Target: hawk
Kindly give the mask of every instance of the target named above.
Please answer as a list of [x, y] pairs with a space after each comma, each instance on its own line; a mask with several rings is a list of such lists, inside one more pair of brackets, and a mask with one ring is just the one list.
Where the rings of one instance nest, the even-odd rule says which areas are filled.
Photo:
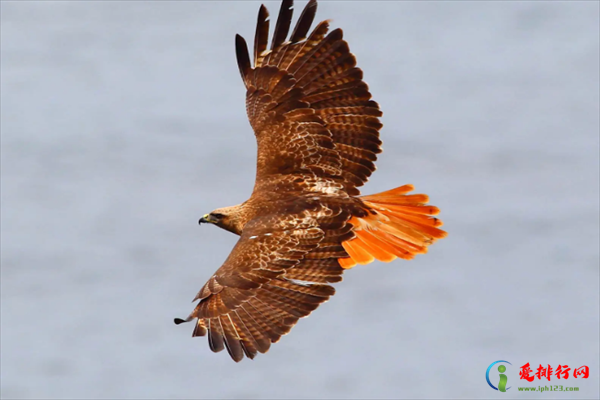
[[235, 362], [266, 352], [302, 318], [307, 316], [336, 292], [330, 284], [342, 281], [342, 272], [358, 264], [368, 264], [375, 260], [389, 262], [397, 258], [408, 259], [427, 251], [428, 245], [447, 235], [439, 228], [443, 222], [432, 216], [439, 213], [438, 208], [427, 204], [428, 196], [424, 194], [409, 194], [415, 187], [408, 185], [373, 195], [361, 196], [359, 190], [375, 169], [375, 163], [382, 143], [379, 137], [381, 111], [371, 95], [341, 30], [335, 29], [328, 33], [329, 21], [322, 21], [308, 34], [317, 9], [317, 0], [309, 0], [288, 39], [293, 9], [292, 0], [283, 0], [268, 50], [269, 14], [264, 5], [260, 6], [251, 62], [246, 41], [238, 34], [235, 39], [237, 61], [246, 92], [247, 114], [257, 140], [257, 165], [255, 185], [250, 198], [241, 204], [217, 209], [203, 216], [199, 222], [212, 224], [240, 236], [229, 257], [201, 289], [193, 301], [200, 301], [186, 320], [174, 319], [177, 324], [195, 320], [193, 336], [208, 336], [209, 347], [214, 353], [226, 349]]

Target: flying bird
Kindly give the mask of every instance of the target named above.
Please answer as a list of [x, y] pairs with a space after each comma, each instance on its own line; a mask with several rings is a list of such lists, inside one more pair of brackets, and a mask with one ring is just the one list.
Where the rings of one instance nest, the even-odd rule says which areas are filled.
[[193, 336], [208, 336], [209, 347], [214, 353], [226, 349], [235, 362], [266, 352], [302, 318], [307, 316], [336, 292], [330, 284], [342, 281], [342, 272], [359, 264], [368, 264], [375, 260], [389, 262], [399, 258], [408, 260], [421, 253], [426, 253], [429, 245], [447, 234], [439, 228], [443, 222], [432, 216], [439, 213], [438, 208], [427, 204], [428, 196], [424, 194], [409, 194], [415, 187], [408, 185], [373, 195], [361, 196], [359, 190], [373, 172], [382, 143], [379, 137], [381, 110], [371, 95], [340, 28], [329, 32], [329, 21], [322, 21], [309, 33], [317, 8], [317, 0], [309, 0], [288, 39], [293, 9], [292, 0], [283, 0], [270, 45], [268, 49], [269, 15], [264, 5], [260, 6], [251, 61], [246, 41], [238, 34], [235, 39], [237, 62], [246, 91], [246, 111], [257, 141], [257, 165], [255, 185], [250, 198], [241, 204], [217, 209], [203, 216], [199, 222], [212, 224], [240, 236], [229, 257], [201, 289], [193, 301], [200, 301], [187, 319], [175, 319], [175, 323], [195, 321]]

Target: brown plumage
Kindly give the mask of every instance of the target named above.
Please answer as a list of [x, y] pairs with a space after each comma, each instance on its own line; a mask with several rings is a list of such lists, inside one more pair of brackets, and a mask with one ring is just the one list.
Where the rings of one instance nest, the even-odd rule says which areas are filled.
[[215, 352], [226, 349], [235, 361], [265, 352], [294, 326], [300, 318], [308, 315], [336, 292], [330, 283], [342, 281], [342, 272], [358, 263], [365, 264], [377, 259], [388, 262], [398, 258], [410, 259], [416, 254], [426, 252], [429, 244], [447, 234], [439, 228], [441, 221], [430, 216], [439, 213], [436, 207], [426, 205], [427, 195], [407, 195], [414, 187], [407, 185], [380, 194], [360, 197], [358, 188], [364, 184], [375, 169], [374, 163], [382, 149], [379, 137], [381, 111], [371, 95], [340, 28], [327, 33], [330, 24], [324, 20], [309, 34], [317, 7], [316, 0], [311, 0], [305, 7], [290, 37], [286, 42], [292, 19], [292, 0], [283, 0], [270, 48], [268, 44], [269, 23], [267, 8], [260, 6], [252, 62], [245, 40], [237, 34], [235, 42], [239, 69], [246, 88], [246, 109], [258, 146], [256, 182], [251, 198], [240, 205], [218, 209], [204, 216], [199, 222], [210, 222], [241, 237], [226, 261], [208, 281], [194, 299], [200, 302], [186, 320], [176, 319], [176, 323], [197, 320], [192, 336], [208, 336], [210, 348]]

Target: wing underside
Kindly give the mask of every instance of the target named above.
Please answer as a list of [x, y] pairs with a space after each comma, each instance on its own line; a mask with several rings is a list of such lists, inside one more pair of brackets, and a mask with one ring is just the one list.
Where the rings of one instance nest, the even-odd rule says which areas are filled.
[[186, 320], [176, 319], [176, 324], [197, 319], [193, 336], [208, 336], [211, 351], [218, 352], [225, 348], [236, 362], [245, 357], [254, 358], [257, 353], [264, 353], [296, 324], [299, 318], [305, 317], [336, 292], [329, 284], [340, 281], [343, 270], [336, 259], [347, 255], [340, 243], [352, 237], [351, 226], [348, 221], [351, 215], [340, 206], [320, 204], [298, 215], [273, 215], [251, 221], [223, 266], [213, 275], [196, 296], [199, 303]]
[[311, 186], [303, 189], [330, 193], [344, 191], [351, 196], [359, 194], [357, 187], [362, 186], [375, 169], [374, 162], [381, 151], [379, 135], [381, 112], [377, 103], [373, 101], [367, 85], [362, 79], [363, 73], [356, 65], [356, 59], [351, 52], [340, 28], [328, 33], [329, 21], [322, 21], [308, 34], [316, 12], [316, 1], [311, 0], [303, 10], [289, 39], [286, 41], [292, 19], [292, 1], [283, 1], [279, 14], [270, 48], [268, 49], [269, 22], [267, 8], [260, 6], [253, 51], [254, 59], [250, 60], [247, 44], [241, 36], [236, 35], [236, 50], [239, 69], [247, 90], [246, 105], [248, 116], [258, 141], [258, 157], [256, 190], [280, 176], [310, 173], [316, 180]]

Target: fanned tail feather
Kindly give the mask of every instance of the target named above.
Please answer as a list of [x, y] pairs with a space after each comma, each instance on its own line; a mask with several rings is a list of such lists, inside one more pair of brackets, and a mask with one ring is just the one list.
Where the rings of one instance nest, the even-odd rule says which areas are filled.
[[341, 244], [350, 257], [337, 259], [342, 268], [350, 268], [358, 264], [368, 264], [376, 259], [385, 262], [390, 262], [397, 258], [411, 259], [417, 254], [426, 253], [429, 245], [439, 239], [446, 237], [447, 233], [439, 228], [443, 223], [433, 215], [440, 213], [437, 207], [426, 204], [429, 200], [427, 195], [421, 194], [406, 195], [415, 188], [411, 185], [406, 185], [377, 194], [360, 197], [364, 204], [373, 210], [365, 217], [354, 217], [349, 221], [354, 227], [355, 237]]

